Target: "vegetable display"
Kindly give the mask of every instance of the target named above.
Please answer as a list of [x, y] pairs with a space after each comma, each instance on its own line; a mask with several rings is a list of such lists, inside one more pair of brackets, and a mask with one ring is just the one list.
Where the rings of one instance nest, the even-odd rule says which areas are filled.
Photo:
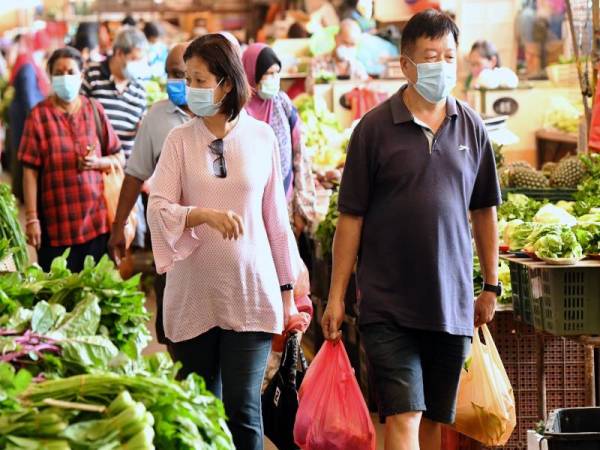
[[566, 259], [573, 260], [580, 260], [583, 256], [582, 246], [578, 241], [576, 236], [570, 228], [563, 228], [549, 233], [539, 238], [534, 245], [535, 254], [540, 258], [554, 260]]
[[144, 306], [144, 295], [138, 291], [139, 276], [124, 282], [111, 261], [105, 256], [97, 265], [89, 257], [82, 272], [74, 274], [67, 269], [65, 255], [53, 261], [50, 273], [44, 273], [38, 266], [31, 266], [23, 273], [0, 275], [0, 448], [15, 449], [64, 449], [83, 450], [136, 449], [229, 450], [234, 448], [222, 403], [207, 390], [202, 379], [193, 374], [179, 382], [176, 377], [180, 366], [173, 363], [168, 355], [160, 352], [144, 359], [140, 354], [150, 338], [147, 329], [148, 314]]
[[319, 225], [316, 232], [316, 238], [321, 247], [322, 257], [326, 259], [330, 259], [332, 255], [332, 249], [335, 232], [339, 216], [338, 207], [338, 192], [334, 192], [331, 197], [328, 212], [324, 219]]
[[13, 195], [10, 186], [0, 182], [0, 240], [7, 240], [9, 248], [4, 247], [4, 254], [12, 253], [12, 255], [18, 270], [23, 270], [28, 263], [28, 256], [25, 236], [18, 220], [18, 214], [16, 198]]
[[498, 218], [510, 221], [518, 219], [527, 222], [531, 221], [542, 205], [542, 203], [526, 196], [527, 195], [509, 193], [508, 196], [507, 201], [500, 206], [498, 210]]

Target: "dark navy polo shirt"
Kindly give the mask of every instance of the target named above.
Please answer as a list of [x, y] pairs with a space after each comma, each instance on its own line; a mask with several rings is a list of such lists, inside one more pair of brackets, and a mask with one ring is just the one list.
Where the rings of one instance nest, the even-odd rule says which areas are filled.
[[391, 320], [404, 327], [468, 336], [473, 334], [474, 311], [472, 271], [472, 250], [468, 211], [500, 205], [501, 199], [492, 147], [481, 119], [477, 113], [452, 97], [448, 98], [446, 119], [431, 141], [404, 104], [402, 90], [364, 116], [354, 130], [348, 149], [348, 154], [339, 196], [339, 212], [364, 217], [358, 265], [358, 284], [361, 295], [360, 320], [361, 325]]

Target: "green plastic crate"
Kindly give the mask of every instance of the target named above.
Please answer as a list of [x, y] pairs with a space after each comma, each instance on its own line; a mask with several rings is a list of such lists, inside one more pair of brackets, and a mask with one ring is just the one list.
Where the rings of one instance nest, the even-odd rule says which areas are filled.
[[520, 317], [521, 315], [520, 292], [520, 286], [519, 282], [520, 278], [520, 269], [521, 265], [517, 263], [511, 261], [509, 264], [511, 282], [512, 294], [512, 298], [513, 312], [515, 316]]
[[519, 267], [520, 272], [519, 277], [519, 291], [521, 319], [525, 324], [533, 325], [532, 297], [530, 279], [530, 272], [527, 266], [520, 264]]
[[528, 189], [510, 188], [502, 189], [502, 196], [503, 200], [507, 199], [509, 193], [522, 194], [539, 201], [547, 200], [553, 202], [564, 200], [565, 201], [574, 201], [573, 194], [577, 192], [577, 189], [540, 189], [538, 190]]
[[597, 269], [591, 268], [565, 268], [563, 269], [542, 269], [542, 284], [543, 296], [542, 309], [544, 320], [544, 330], [558, 336], [585, 335], [593, 335], [600, 334], [600, 277]]
[[533, 298], [532, 303], [532, 320], [534, 328], [538, 331], [544, 331], [544, 324], [543, 307], [542, 302], [543, 304], [543, 297], [536, 297], [538, 298]]

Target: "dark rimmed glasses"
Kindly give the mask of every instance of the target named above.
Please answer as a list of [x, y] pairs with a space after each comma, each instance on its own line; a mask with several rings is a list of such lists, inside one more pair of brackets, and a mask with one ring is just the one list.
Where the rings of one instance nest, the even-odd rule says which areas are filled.
[[212, 154], [218, 157], [213, 161], [213, 172], [216, 177], [221, 178], [227, 178], [227, 168], [226, 161], [224, 157], [224, 143], [222, 139], [216, 139], [209, 144], [209, 148]]

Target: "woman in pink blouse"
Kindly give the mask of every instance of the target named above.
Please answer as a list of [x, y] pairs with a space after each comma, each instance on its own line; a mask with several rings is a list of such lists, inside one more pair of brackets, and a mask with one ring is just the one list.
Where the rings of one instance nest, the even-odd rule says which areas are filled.
[[172, 356], [183, 364], [182, 377], [193, 371], [204, 377], [209, 389], [223, 399], [237, 450], [258, 450], [263, 448], [260, 390], [273, 335], [281, 333], [289, 317], [297, 312], [292, 295], [294, 272], [291, 260], [293, 239], [289, 223], [276, 138], [270, 126], [251, 117], [243, 110], [250, 92], [241, 61], [225, 37], [214, 34], [201, 37], [191, 43], [184, 54], [187, 68], [188, 106], [198, 117], [172, 131], [166, 140], [152, 183], [148, 212], [155, 262], [159, 273], [168, 272], [164, 301], [164, 325]]

